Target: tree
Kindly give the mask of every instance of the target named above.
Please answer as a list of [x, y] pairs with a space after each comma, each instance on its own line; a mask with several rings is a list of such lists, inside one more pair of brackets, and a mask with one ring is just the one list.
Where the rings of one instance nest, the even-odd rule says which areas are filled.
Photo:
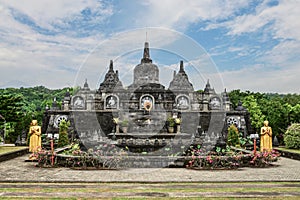
[[257, 131], [255, 132], [259, 132], [260, 127], [262, 127], [263, 123], [264, 119], [265, 121], [265, 116], [262, 114], [261, 109], [253, 95], [248, 95], [250, 96], [245, 97], [243, 101], [243, 106], [248, 109], [248, 110], [250, 114], [251, 123], [252, 127]]
[[239, 89], [238, 90], [234, 90], [228, 93], [231, 103], [232, 103], [232, 107], [235, 109], [237, 106], [239, 102], [239, 101], [243, 101], [243, 100], [246, 95], [246, 93], [241, 92]]
[[22, 108], [23, 104], [23, 102], [22, 104], [23, 99], [22, 95], [18, 95], [8, 94], [7, 92], [3, 92], [1, 93], [0, 94], [0, 115], [1, 113], [0, 122], [0, 129], [2, 130], [7, 129], [5, 130], [6, 136], [5, 134], [5, 139], [7, 143], [13, 143], [15, 142], [17, 138], [19, 133], [16, 131], [16, 127], [17, 123], [21, 121], [23, 116]]
[[230, 125], [229, 129], [228, 127], [227, 143], [230, 146], [234, 146], [239, 145], [239, 133], [237, 127], [234, 125]]
[[295, 104], [297, 105], [292, 106], [290, 110], [290, 122], [293, 123], [300, 123], [300, 104]]
[[263, 115], [266, 116], [265, 120], [268, 120], [273, 130], [273, 135], [277, 136], [284, 133], [286, 129], [286, 128], [289, 124], [287, 116], [286, 108], [283, 104], [283, 101], [281, 97], [277, 96], [267, 96], [264, 98], [259, 100], [258, 103]]
[[68, 121], [62, 120], [59, 125], [59, 134], [58, 147], [63, 147], [69, 144], [68, 133], [68, 129], [70, 125], [70, 122]]
[[5, 118], [6, 122], [18, 122], [22, 116], [23, 112], [22, 113], [23, 100], [23, 96], [21, 95], [17, 95], [9, 94], [5, 92], [6, 93], [0, 93], [0, 114]]

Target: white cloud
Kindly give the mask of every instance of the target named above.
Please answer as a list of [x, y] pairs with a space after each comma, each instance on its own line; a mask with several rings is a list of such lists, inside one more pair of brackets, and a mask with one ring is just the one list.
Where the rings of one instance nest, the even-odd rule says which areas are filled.
[[250, 2], [247, 0], [216, 0], [212, 1], [208, 0], [203, 0], [199, 1], [189, 0], [181, 1], [183, 0], [166, 0], [162, 1], [152, 0], [148, 0], [144, 5], [148, 8], [138, 21], [137, 23], [140, 25], [149, 26], [163, 26], [173, 28], [177, 30], [183, 30], [189, 26], [192, 23], [209, 20], [212, 21], [220, 19], [225, 19], [231, 16], [240, 9], [248, 6]]
[[80, 19], [81, 12], [88, 9], [90, 10], [90, 12], [95, 14], [91, 20], [102, 20], [108, 16], [112, 15], [112, 7], [105, 7], [101, 1], [91, 0], [79, 0], [75, 1], [71, 0], [66, 0], [62, 1], [58, 0], [45, 0], [41, 1], [37, 0], [28, 0], [22, 4], [17, 0], [10, 0], [8, 1], [2, 1], [3, 6], [13, 11], [15, 10], [25, 16], [27, 16], [39, 27], [51, 30], [55, 29], [55, 25], [60, 25], [67, 26], [66, 22], [72, 21]]
[[[35, 25], [29, 24], [18, 19], [23, 15], [30, 19], [38, 26], [50, 31], [54, 29], [58, 23], [74, 19], [79, 15], [81, 11], [87, 8], [94, 10], [101, 7], [102, 16], [111, 14], [111, 9], [109, 6], [106, 11], [101, 3], [93, 1], [57, 1], [57, 3], [50, 1], [27, 1], [25, 5], [15, 1], [2, 1], [0, 16], [1, 17], [0, 26], [0, 68], [4, 73], [0, 73], [0, 85], [4, 85], [11, 80], [19, 80], [24, 82], [28, 85], [44, 85], [55, 88], [72, 85], [74, 78], [74, 71], [76, 71], [86, 56], [96, 45], [100, 41], [104, 38], [102, 33], [95, 33], [90, 36], [77, 37], [72, 32], [76, 33], [77, 30], [70, 29], [68, 33], [52, 34], [43, 34], [35, 29]], [[22, 14], [15, 16], [14, 10]]]
[[259, 57], [259, 61], [269, 63], [273, 65], [285, 67], [288, 64], [293, 64], [297, 66], [299, 66], [300, 62], [300, 40], [298, 41], [286, 40], [288, 41], [283, 41], [277, 45], [271, 50], [266, 52], [260, 59]]
[[254, 13], [238, 16], [232, 20], [221, 23], [217, 25], [215, 23], [214, 28], [219, 27], [225, 27], [229, 29], [228, 34], [233, 35], [239, 35], [245, 33], [254, 32], [270, 23], [273, 24], [265, 30], [271, 32], [275, 38], [292, 39], [300, 40], [300, 24], [298, 20], [300, 17], [300, 13], [298, 9], [300, 5], [300, 1], [295, 0], [285, 1], [279, 1], [278, 5], [272, 6], [267, 5], [271, 1], [267, 0], [256, 8], [256, 12]]
[[[152, 58], [153, 49], [162, 50], [168, 50], [168, 48], [171, 53], [173, 48], [167, 47], [166, 46], [175, 42], [183, 36], [179, 33], [172, 30], [160, 28], [145, 28], [143, 29], [136, 29], [124, 32], [114, 35], [109, 39], [102, 42], [98, 44], [96, 48], [90, 54], [79, 70], [76, 77], [75, 84], [79, 84], [81, 85], [84, 79], [87, 78], [91, 84], [89, 85], [94, 88], [98, 88], [100, 82], [102, 82], [109, 65], [109, 60], [114, 60], [114, 69], [119, 71], [120, 77], [125, 87], [131, 84], [133, 73], [133, 69], [136, 65], [140, 63], [140, 59], [142, 58], [145, 39], [145, 34], [147, 30], [151, 42], [149, 44], [151, 49], [150, 54]], [[158, 62], [154, 58], [153, 63]]]
[[300, 73], [300, 69], [294, 65], [288, 66], [287, 64], [286, 68], [278, 70], [268, 70], [268, 67], [264, 65], [253, 65], [255, 66], [250, 66], [243, 68], [239, 70], [221, 72], [220, 74], [223, 78], [225, 87], [229, 90], [238, 89], [247, 90], [256, 92], [266, 92], [289, 93], [295, 93], [295, 92], [299, 93], [299, 89], [298, 85], [300, 84], [300, 80], [298, 77]]
[[[129, 55], [134, 51], [141, 56], [146, 29], [139, 29], [139, 31], [130, 31], [117, 34], [112, 34], [109, 42], [105, 40], [108, 34], [114, 32], [119, 25], [106, 24], [116, 12], [115, 7], [108, 2], [92, 0], [65, 1], [53, 0], [40, 1], [36, 0], [29, 0], [24, 3], [14, 0], [8, 1], [0, 0], [0, 86], [11, 80], [19, 80], [31, 85], [45, 85], [49, 87], [62, 87], [68, 85], [72, 85], [78, 68], [82, 65], [81, 71], [75, 82], [81, 85], [86, 77], [92, 85], [97, 88], [101, 74], [105, 73], [110, 59], [116, 60], [115, 68], [120, 71], [120, 76], [132, 75], [130, 70], [138, 63], [140, 58], [131, 59]], [[122, 24], [123, 27], [167, 27], [182, 31], [210, 30], [220, 28], [228, 31], [224, 38], [230, 38], [230, 41], [223, 40], [219, 43], [214, 42], [216, 46], [211, 55], [216, 56], [221, 60], [226, 58], [229, 63], [236, 58], [256, 54], [256, 59], [241, 64], [242, 69], [232, 72], [213, 70], [200, 69], [201, 79], [188, 63], [185, 68], [190, 71], [189, 76], [194, 85], [200, 84], [194, 89], [203, 88], [203, 83], [209, 78], [218, 91], [222, 89], [222, 77], [224, 78], [225, 86], [229, 88], [240, 87], [241, 89], [262, 90], [268, 91], [265, 80], [272, 84], [271, 91], [296, 91], [294, 84], [299, 84], [296, 75], [299, 71], [297, 67], [299, 63], [300, 47], [300, 28], [298, 7], [300, 2], [296, 0], [284, 1], [279, 1], [278, 5], [269, 6], [272, 1], [259, 2], [244, 0], [187, 1], [175, 0], [167, 0], [163, 1], [149, 0], [148, 1], [129, 3], [127, 6], [136, 8], [137, 12], [131, 12], [124, 16], [128, 24]], [[148, 33], [150, 47], [168, 51], [181, 59], [200, 66], [210, 66], [198, 57], [205, 54], [204, 49], [197, 44], [188, 43], [188, 39], [182, 39], [184, 35], [170, 31], [153, 31], [149, 28]], [[164, 70], [161, 74], [168, 87], [169, 79], [164, 78], [172, 73], [162, 59], [153, 60]], [[262, 33], [262, 37], [257, 38], [259, 47], [241, 40], [241, 36], [247, 35], [251, 37], [251, 33], [258, 34]], [[281, 84], [277, 79], [282, 78], [281, 74], [285, 77]], [[177, 69], [179, 60], [173, 65]], [[105, 27], [110, 30], [102, 30], [101, 25]], [[269, 43], [268, 50], [263, 46]], [[84, 12], [89, 12], [86, 19]], [[118, 23], [118, 19], [114, 19], [114, 23]], [[128, 10], [121, 10], [127, 14]], [[255, 9], [253, 12], [246, 9]]]

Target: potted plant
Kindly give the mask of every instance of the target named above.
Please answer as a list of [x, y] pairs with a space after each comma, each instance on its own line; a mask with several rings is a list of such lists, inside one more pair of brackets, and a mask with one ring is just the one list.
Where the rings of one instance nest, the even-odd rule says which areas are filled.
[[169, 117], [167, 120], [167, 125], [169, 134], [170, 133], [174, 133], [175, 119], [173, 117]]
[[227, 143], [230, 146], [239, 147], [239, 133], [237, 127], [233, 124], [234, 125], [230, 125], [229, 129], [228, 127]]
[[125, 119], [121, 122], [122, 129], [123, 131], [123, 133], [127, 133], [128, 129], [129, 121]]

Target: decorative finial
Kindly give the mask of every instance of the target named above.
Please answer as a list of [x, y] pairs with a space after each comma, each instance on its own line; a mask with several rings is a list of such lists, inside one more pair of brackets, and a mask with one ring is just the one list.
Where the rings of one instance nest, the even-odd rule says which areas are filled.
[[147, 34], [147, 30], [146, 33], [146, 42], [148, 42]]
[[113, 71], [113, 60], [110, 60], [109, 71]]
[[88, 88], [89, 87], [87, 82], [87, 78], [85, 79], [84, 88]]
[[184, 70], [183, 61], [181, 59], [180, 64], [180, 68], [179, 72], [184, 72]]
[[141, 63], [152, 63], [152, 61], [150, 57], [149, 47], [149, 43], [147, 42], [145, 42], [144, 47], [144, 52], [143, 57], [141, 61]]

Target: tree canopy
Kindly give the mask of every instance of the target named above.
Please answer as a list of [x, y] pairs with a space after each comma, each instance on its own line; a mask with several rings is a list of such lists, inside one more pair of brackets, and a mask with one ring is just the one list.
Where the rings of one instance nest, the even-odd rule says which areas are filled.
[[4, 118], [6, 123], [6, 134], [5, 139], [9, 142], [14, 142], [18, 136], [25, 132], [28, 132], [31, 120], [34, 119], [38, 120], [38, 121], [41, 126], [43, 116], [46, 106], [50, 107], [55, 97], [59, 105], [64, 97], [66, 92], [68, 91], [72, 94], [78, 88], [70, 88], [56, 89], [52, 90], [47, 88], [43, 86], [36, 86], [38, 87], [26, 88], [12, 88], [0, 89], [0, 127], [2, 131], [4, 128]]
[[250, 113], [250, 117], [251, 121], [253, 127], [257, 129], [261, 126], [264, 120], [268, 120], [270, 125], [273, 130], [273, 134], [280, 137], [284, 134], [289, 125], [300, 122], [300, 94], [288, 94], [266, 93], [256, 93], [248, 91], [244, 92], [238, 90], [234, 90], [229, 92], [229, 96], [234, 108], [236, 108], [239, 101], [243, 102], [243, 106], [247, 108]]

